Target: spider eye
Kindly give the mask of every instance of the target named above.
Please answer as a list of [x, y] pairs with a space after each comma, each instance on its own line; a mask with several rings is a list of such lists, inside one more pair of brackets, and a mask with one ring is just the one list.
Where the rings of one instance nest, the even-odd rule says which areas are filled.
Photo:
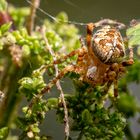
[[122, 37], [120, 33], [114, 28], [109, 27], [111, 26], [105, 26], [100, 29], [98, 30], [97, 31], [93, 36], [93, 40], [92, 49], [94, 53], [103, 63], [108, 64], [117, 62], [121, 61], [125, 54], [124, 45]]

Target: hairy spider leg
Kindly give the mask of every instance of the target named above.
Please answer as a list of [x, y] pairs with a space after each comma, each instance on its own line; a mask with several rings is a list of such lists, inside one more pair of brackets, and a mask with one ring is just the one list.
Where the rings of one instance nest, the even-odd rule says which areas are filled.
[[81, 47], [83, 48], [80, 48], [71, 52], [70, 53], [65, 55], [58, 59], [53, 61], [53, 62], [47, 65], [43, 65], [40, 69], [40, 71], [47, 69], [49, 67], [51, 67], [57, 64], [62, 64], [60, 63], [66, 62], [64, 61], [71, 57], [75, 55], [76, 55], [80, 56], [78, 57], [79, 59], [77, 61], [79, 62], [81, 58], [79, 57], [81, 57], [81, 53], [82, 55], [87, 53], [87, 51], [86, 47]]
[[83, 38], [80, 38], [81, 47], [81, 51], [79, 50], [78, 54], [77, 52], [78, 56], [77, 61], [77, 65], [84, 67], [85, 67], [87, 63], [86, 59], [87, 61], [88, 55], [87, 48], [86, 48], [84, 43]]
[[[115, 69], [111, 69], [113, 70], [108, 72], [109, 81], [108, 84], [109, 82], [108, 87], [109, 85], [108, 89], [113, 83], [114, 85], [114, 97], [117, 97], [118, 95], [118, 80], [117, 82], [118, 76], [118, 71], [119, 73], [118, 68], [112, 67]], [[118, 65], [117, 64], [117, 66], [118, 66]]]
[[88, 53], [87, 60], [87, 65], [88, 67], [97, 66], [101, 64], [100, 62], [101, 62], [96, 56], [93, 52], [92, 47], [93, 47], [92, 44], [92, 37], [94, 36], [92, 36], [94, 28], [95, 28], [95, 25], [93, 23], [89, 23], [88, 25], [87, 23], [87, 31], [86, 40]]
[[134, 63], [133, 56], [133, 48], [131, 46], [129, 49], [129, 59], [122, 62], [122, 65], [125, 66], [129, 66], [133, 64]]
[[116, 28], [119, 29], [124, 29], [126, 26], [122, 23], [118, 22], [114, 20], [108, 19], [103, 19], [99, 21], [95, 23], [94, 22], [95, 27], [97, 27], [105, 25], [116, 25]]
[[59, 59], [54, 61], [52, 64], [59, 64], [63, 62], [67, 59], [75, 55], [79, 55], [83, 53], [86, 53], [87, 52], [85, 47], [81, 47], [83, 48], [80, 48], [71, 52], [68, 54], [63, 56]]
[[[76, 50], [73, 51], [67, 55], [63, 56], [63, 58], [57, 60], [52, 63], [52, 64], [44, 66], [40, 69], [44, 70], [42, 69], [46, 69], [50, 66], [54, 66], [55, 64], [59, 64], [63, 62], [68, 58], [78, 54], [77, 64], [78, 62], [77, 66], [75, 65], [69, 65], [63, 69], [62, 70], [58, 75], [58, 76], [53, 79], [53, 80], [48, 83], [46, 87], [44, 87], [40, 93], [36, 96], [35, 95], [35, 99], [37, 99], [41, 97], [47, 92], [56, 84], [58, 80], [64, 77], [66, 73], [67, 74], [69, 72], [74, 72], [78, 74], [84, 73], [83, 72], [85, 67], [83, 67], [85, 66], [81, 64], [83, 64], [82, 61], [83, 60], [82, 57], [84, 58], [85, 55], [87, 55], [87, 49], [83, 44], [82, 48], [80, 48]], [[33, 99], [29, 106], [30, 106], [30, 109], [35, 101], [34, 99]]]
[[134, 63], [133, 56], [133, 48], [129, 48], [129, 59], [124, 61], [120, 64], [115, 65], [117, 64], [115, 62], [111, 67], [112, 71], [113, 69], [115, 73], [117, 73], [116, 77], [112, 78], [114, 85], [114, 96], [117, 97], [118, 95], [118, 81], [117, 80], [119, 76], [119, 74], [124, 73], [125, 73], [126, 69], [125, 70], [125, 66], [129, 66], [133, 64]]
[[131, 48], [129, 48], [129, 52], [130, 50], [129, 55], [129, 60], [123, 61], [120, 65], [119, 63], [119, 67], [118, 65], [119, 69], [115, 71], [118, 73], [116, 79], [115, 77], [113, 81], [114, 85], [114, 96], [117, 97], [118, 95], [118, 80], [117, 80], [120, 74], [127, 72], [126, 71], [125, 66], [129, 66], [133, 64], [134, 63], [133, 56], [133, 49]]
[[[108, 79], [109, 77], [109, 82], [107, 83], [112, 83], [108, 85], [112, 86], [110, 85], [113, 84], [114, 84], [114, 97], [117, 97], [118, 95], [118, 79], [120, 76], [121, 75], [126, 72], [126, 70], [124, 66], [122, 63], [118, 64], [119, 63], [116, 63], [112, 64], [108, 70], [107, 75]], [[125, 65], [125, 66], [129, 66], [130, 65]]]
[[92, 54], [93, 56], [92, 51], [92, 35], [94, 28], [95, 27], [93, 23], [89, 23], [88, 25], [87, 23], [87, 31], [86, 40], [88, 51], [89, 56], [88, 57], [88, 61], [89, 65], [88, 63], [89, 66], [91, 62], [90, 63], [91, 59]]
[[82, 70], [82, 68], [78, 66], [74, 65], [69, 65], [65, 67], [58, 75], [59, 76], [56, 76], [53, 80], [48, 83], [46, 87], [42, 89], [42, 91], [38, 94], [41, 95], [42, 95], [49, 91], [57, 82], [59, 80], [64, 77], [67, 73], [72, 72], [74, 72], [78, 74], [81, 74]]
[[117, 81], [119, 77], [121, 71], [121, 73], [124, 73], [125, 72], [124, 68], [121, 64], [115, 63], [113, 63], [108, 69], [104, 78], [104, 82], [108, 82], [107, 83], [105, 90], [104, 89], [105, 95], [107, 93], [109, 89], [112, 84], [114, 85], [114, 97], [117, 97], [118, 95], [118, 81]]
[[107, 94], [109, 90], [109, 89], [113, 83], [114, 86], [114, 90], [113, 88], [114, 92], [114, 97], [117, 97], [118, 95], [118, 83], [117, 79], [112, 80], [108, 81], [105, 89], [104, 88], [104, 93]]
[[118, 80], [116, 79], [115, 78], [113, 82], [114, 84], [114, 97], [117, 97], [118, 95]]
[[75, 56], [73, 55], [78, 55], [77, 61], [77, 65], [69, 65], [67, 66], [63, 69], [61, 71], [58, 75], [58, 76], [54, 78], [51, 82], [48, 83], [46, 87], [42, 90], [40, 94], [43, 94], [49, 91], [53, 86], [54, 85], [56, 84], [58, 80], [64, 77], [66, 73], [67, 74], [69, 72], [74, 72], [78, 74], [82, 74], [84, 70], [85, 66], [85, 62], [83, 61], [86, 56], [87, 58], [87, 49], [82, 43], [82, 47], [78, 49], [73, 51], [67, 55], [63, 56], [63, 58], [57, 60], [52, 63], [52, 66], [56, 64], [59, 64], [63, 62], [70, 57]]

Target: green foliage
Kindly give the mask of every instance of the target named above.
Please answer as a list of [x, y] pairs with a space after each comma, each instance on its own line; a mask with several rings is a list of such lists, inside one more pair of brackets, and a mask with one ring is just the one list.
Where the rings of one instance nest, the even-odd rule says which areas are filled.
[[121, 94], [120, 99], [119, 99], [117, 104], [119, 111], [123, 112], [126, 116], [127, 114], [127, 118], [128, 117], [135, 116], [133, 115], [137, 112], [138, 106], [138, 104], [136, 102], [134, 97], [130, 95], [125, 94]]
[[25, 24], [25, 19], [26, 21], [27, 16], [29, 16], [30, 10], [28, 7], [23, 7], [19, 8], [15, 7], [17, 8], [10, 6], [9, 9], [9, 11], [14, 21], [15, 27], [20, 28]]
[[130, 36], [129, 42], [128, 42], [130, 46], [139, 45], [140, 43], [140, 24], [139, 24], [135, 25], [135, 26], [128, 29], [126, 33], [129, 38]]
[[0, 32], [1, 30], [0, 36], [1, 36], [10, 29], [12, 23], [11, 22], [6, 24], [5, 24], [0, 27]]
[[28, 100], [31, 100], [36, 94], [40, 92], [43, 87], [45, 87], [45, 85], [42, 75], [41, 76], [39, 72], [39, 75], [38, 72], [34, 72], [32, 75], [32, 77], [25, 77], [20, 80], [19, 83], [21, 85], [19, 89], [19, 92], [24, 93]]
[[140, 81], [140, 74], [138, 70], [140, 69], [140, 60], [135, 60], [135, 62], [133, 66], [129, 68], [129, 72], [126, 78], [128, 81], [129, 82], [134, 82], [139, 83]]
[[[126, 124], [126, 121], [122, 114], [120, 113], [116, 110], [112, 112], [112, 108], [105, 108], [104, 103], [102, 96], [99, 97], [98, 94], [102, 94], [100, 89], [98, 88], [95, 90], [94, 88], [93, 92], [87, 93], [89, 92], [82, 92], [87, 89], [82, 90], [74, 95], [69, 95], [65, 96], [68, 106], [69, 113], [69, 117], [71, 117], [73, 123], [71, 127], [71, 130], [76, 131], [80, 131], [81, 133], [80, 138], [82, 134], [82, 138], [81, 139], [85, 137], [87, 139], [102, 139], [106, 140], [115, 139], [116, 137], [121, 138], [124, 136], [123, 130]], [[63, 119], [63, 115], [60, 113], [63, 113], [63, 109], [59, 107], [57, 112], [58, 118], [59, 116], [59, 121], [63, 121], [60, 119]], [[79, 89], [81, 87], [80, 85]]]
[[0, 11], [5, 11], [7, 8], [7, 4], [6, 0], [1, 0], [0, 5]]
[[47, 30], [52, 32], [56, 34], [54, 35], [60, 34], [58, 35], [62, 38], [63, 42], [63, 46], [60, 47], [62, 47], [61, 50], [62, 51], [66, 53], [71, 52], [71, 51], [80, 47], [80, 43], [79, 40], [80, 36], [78, 35], [78, 31], [77, 27], [76, 29], [74, 25], [70, 24], [63, 23], [64, 20], [65, 22], [68, 21], [68, 15], [67, 17], [66, 13], [62, 12], [60, 13], [56, 16], [56, 20], [61, 21], [61, 22], [62, 23], [56, 22], [52, 24], [50, 21], [46, 20], [45, 21], [44, 23], [47, 28]]
[[4, 140], [8, 135], [9, 131], [8, 127], [4, 127], [0, 129], [0, 140]]

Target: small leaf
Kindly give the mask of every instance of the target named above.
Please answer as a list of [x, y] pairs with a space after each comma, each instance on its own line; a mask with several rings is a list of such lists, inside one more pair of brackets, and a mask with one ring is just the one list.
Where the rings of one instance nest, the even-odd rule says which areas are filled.
[[129, 46], [140, 45], [140, 35], [138, 36], [134, 36], [129, 39]]
[[39, 133], [40, 131], [41, 130], [37, 127], [33, 127], [32, 130], [34, 133]]
[[5, 11], [7, 8], [7, 4], [6, 0], [1, 0], [0, 3], [0, 11]]
[[9, 132], [9, 128], [8, 127], [4, 127], [0, 129], [0, 140], [3, 140], [7, 138]]
[[49, 109], [56, 108], [58, 105], [58, 99], [56, 98], [49, 98], [47, 101], [47, 105], [46, 105]]
[[118, 101], [118, 105], [117, 106], [119, 110], [120, 111], [124, 113], [128, 116], [134, 116], [135, 112], [136, 112], [138, 107], [136, 106], [138, 106], [136, 102], [134, 97], [129, 95], [123, 94], [122, 94], [119, 99]]
[[7, 23], [1, 26], [0, 29], [2, 33], [2, 34], [8, 31], [10, 28], [12, 24], [12, 22], [8, 22], [10, 23]]
[[126, 34], [128, 37], [129, 38], [130, 38], [128, 42], [129, 46], [140, 45], [140, 24], [137, 24], [137, 25], [128, 29], [127, 28]]
[[30, 50], [29, 46], [27, 45], [23, 45], [22, 47], [23, 57], [29, 57], [30, 53], [31, 53]]
[[82, 113], [82, 117], [83, 123], [84, 121], [87, 125], [88, 124], [92, 123], [92, 117], [90, 113], [86, 108]]
[[140, 45], [137, 49], [137, 53], [140, 57]]
[[137, 24], [137, 25], [128, 29], [127, 28], [126, 35], [129, 36], [136, 35], [140, 35], [140, 24]]

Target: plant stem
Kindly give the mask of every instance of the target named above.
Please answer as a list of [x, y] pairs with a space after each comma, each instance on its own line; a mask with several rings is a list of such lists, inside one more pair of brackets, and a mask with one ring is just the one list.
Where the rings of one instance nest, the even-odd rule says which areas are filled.
[[30, 13], [27, 23], [27, 29], [29, 34], [31, 35], [34, 27], [34, 23], [35, 19], [36, 10], [39, 6], [40, 4], [40, 0], [32, 0], [31, 3], [33, 3], [29, 6], [32, 7], [30, 9]]
[[[60, 80], [58, 80], [56, 84], [57, 88], [60, 92], [60, 98], [64, 108], [64, 116], [65, 130], [66, 140], [69, 138], [69, 124], [68, 115], [68, 111], [66, 103], [64, 96], [64, 93], [60, 84]], [[45, 34], [46, 29], [44, 25], [42, 29], [42, 34], [44, 41], [45, 41], [47, 50], [49, 50], [50, 53], [53, 57], [53, 61], [57, 60], [56, 59], [55, 53], [53, 51], [51, 47], [48, 42], [48, 40], [45, 35]], [[58, 70], [59, 72], [58, 67], [57, 65], [54, 65], [56, 74], [56, 78], [57, 77], [59, 73]]]

